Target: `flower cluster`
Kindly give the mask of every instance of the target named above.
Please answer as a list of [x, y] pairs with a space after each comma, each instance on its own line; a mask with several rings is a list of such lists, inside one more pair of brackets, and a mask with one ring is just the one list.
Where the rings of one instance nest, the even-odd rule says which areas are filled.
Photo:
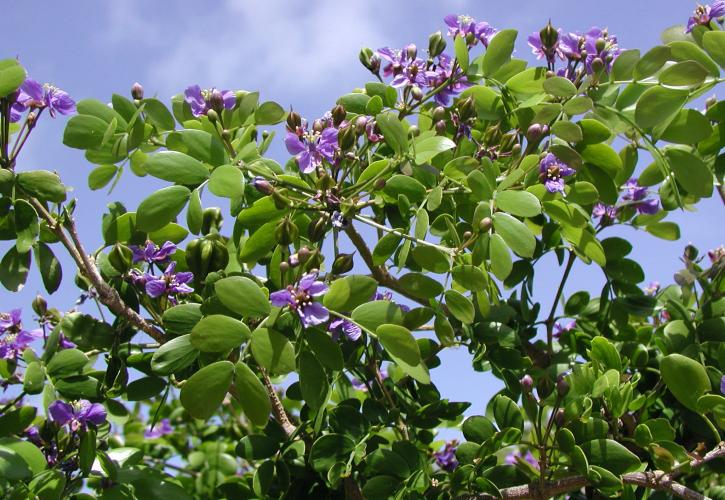
[[0, 359], [17, 360], [31, 343], [42, 336], [42, 331], [38, 329], [30, 331], [24, 330], [22, 326], [21, 313], [21, 309], [14, 309], [8, 313], [0, 313]]
[[479, 22], [470, 16], [466, 15], [449, 15], [444, 18], [445, 23], [449, 29], [448, 33], [451, 37], [462, 36], [466, 41], [470, 48], [480, 42], [487, 48], [491, 40], [498, 31], [486, 22]]
[[547, 190], [551, 193], [559, 192], [564, 194], [565, 181], [564, 178], [575, 173], [575, 170], [571, 168], [565, 163], [552, 153], [547, 153], [543, 160], [541, 160], [539, 167], [540, 179], [544, 184]]
[[175, 272], [176, 262], [171, 262], [166, 268], [162, 275], [158, 276], [148, 273], [142, 273], [137, 269], [132, 269], [129, 274], [131, 281], [138, 286], [143, 286], [146, 292], [150, 297], [155, 298], [166, 296], [170, 302], [176, 303], [175, 295], [192, 293], [195, 290], [187, 284], [193, 280], [193, 273], [189, 272]]
[[725, 16], [725, 0], [717, 0], [711, 4], [713, 5], [698, 5], [689, 19], [684, 33], [690, 33], [696, 26], [700, 25], [709, 28], [711, 21]]
[[610, 35], [607, 29], [592, 27], [587, 33], [573, 32], [561, 34], [563, 30], [554, 28], [549, 24], [538, 33], [531, 34], [528, 38], [528, 42], [538, 59], [546, 58], [549, 67], [553, 70], [557, 58], [567, 63], [566, 67], [559, 69], [556, 74], [574, 81], [583, 75], [597, 73], [602, 70], [609, 71], [614, 61], [621, 52], [616, 36]]
[[455, 455], [458, 443], [455, 439], [445, 444], [443, 449], [434, 453], [436, 464], [442, 469], [448, 472], [451, 472], [459, 465]]
[[659, 209], [659, 200], [652, 198], [647, 198], [648, 194], [647, 187], [640, 186], [636, 178], [632, 178], [627, 181], [623, 187], [624, 191], [622, 198], [626, 202], [626, 205], [636, 209], [637, 212], [643, 214], [655, 214]]
[[236, 96], [234, 92], [230, 90], [220, 90], [215, 88], [207, 89], [201, 89], [199, 85], [191, 85], [185, 91], [185, 101], [189, 104], [192, 114], [196, 117], [207, 115], [210, 110], [220, 112], [226, 109], [232, 109], [236, 103]]
[[564, 325], [560, 324], [559, 322], [555, 322], [553, 329], [553, 337], [559, 339], [563, 333], [571, 331], [575, 329], [577, 325], [575, 320], [573, 320]]
[[285, 145], [289, 153], [294, 155], [301, 172], [307, 174], [314, 172], [316, 168], [320, 167], [324, 159], [333, 165], [336, 161], [336, 154], [339, 149], [338, 144], [338, 128], [333, 125], [332, 120], [326, 119], [314, 120], [312, 130], [308, 130], [307, 122], [300, 119], [292, 128], [288, 123], [288, 132], [285, 139]]
[[81, 429], [86, 430], [89, 424], [95, 426], [101, 426], [106, 420], [107, 414], [105, 408], [101, 404], [82, 399], [72, 403], [67, 403], [58, 399], [49, 405], [48, 410], [50, 420], [61, 426], [68, 425], [72, 432], [76, 432]]
[[328, 286], [323, 282], [317, 280], [318, 273], [309, 273], [304, 275], [296, 285], [290, 285], [285, 289], [274, 292], [270, 294], [270, 300], [272, 304], [277, 307], [289, 306], [293, 310], [297, 312], [305, 328], [321, 324], [329, 320], [329, 311], [320, 303], [313, 300], [327, 292]]
[[51, 117], [55, 118], [56, 113], [67, 115], [74, 113], [76, 109], [75, 101], [64, 91], [50, 84], [41, 84], [35, 80], [28, 78], [19, 88], [15, 102], [11, 108], [10, 117], [10, 122], [15, 122], [19, 121], [23, 113], [27, 110], [37, 110], [41, 111], [47, 109]]
[[147, 241], [145, 246], [132, 245], [129, 247], [132, 251], [132, 259], [133, 263], [143, 262], [152, 263], [163, 263], [167, 261], [171, 255], [175, 252], [177, 248], [175, 244], [169, 241], [167, 241], [160, 247], [151, 241]]

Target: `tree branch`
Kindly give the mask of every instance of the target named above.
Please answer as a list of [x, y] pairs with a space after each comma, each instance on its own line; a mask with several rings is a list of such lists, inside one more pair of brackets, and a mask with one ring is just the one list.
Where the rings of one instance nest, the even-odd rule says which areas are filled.
[[287, 437], [289, 438], [297, 432], [297, 427], [291, 423], [287, 414], [265, 369], [260, 367], [262, 378], [272, 405], [272, 411], [277, 421], [282, 428]]

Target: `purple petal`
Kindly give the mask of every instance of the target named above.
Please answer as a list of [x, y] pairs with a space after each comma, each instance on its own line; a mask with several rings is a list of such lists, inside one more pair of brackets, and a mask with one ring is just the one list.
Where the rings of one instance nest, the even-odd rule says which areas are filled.
[[270, 300], [272, 305], [276, 307], [283, 307], [294, 303], [292, 298], [292, 294], [289, 289], [285, 289], [274, 292], [270, 294]]
[[[94, 403], [92, 404], [84, 404], [84, 405], [79, 415], [79, 419], [80, 419], [93, 424], [97, 426], [100, 425], [106, 421], [107, 414], [104, 406], [98, 403]], [[84, 403], [88, 403], [87, 401]]]
[[73, 409], [71, 405], [60, 400], [56, 400], [48, 406], [48, 413], [50, 420], [60, 425], [64, 425], [73, 419], [74, 415]]
[[22, 104], [27, 105], [33, 101], [39, 103], [43, 102], [43, 95], [44, 97], [43, 87], [40, 83], [32, 79], [29, 78], [20, 86], [17, 101]]
[[307, 174], [312, 173], [315, 169], [316, 164], [317, 163], [313, 162], [313, 158], [309, 151], [305, 150], [298, 157], [298, 164], [301, 172]]
[[560, 178], [556, 180], [548, 180], [544, 183], [546, 188], [550, 193], [559, 192], [563, 193], [564, 191], [565, 183], [563, 178]]
[[236, 95], [233, 91], [229, 90], [222, 90], [223, 105], [225, 109], [233, 109], [236, 104]]
[[290, 154], [295, 155], [308, 150], [307, 146], [301, 141], [297, 135], [292, 133], [288, 133], [285, 138], [285, 145], [287, 149]]
[[152, 279], [154, 280], [147, 281], [145, 287], [146, 292], [150, 297], [154, 298], [158, 298], [166, 292], [167, 284], [165, 280], [161, 279]]
[[193, 279], [193, 273], [191, 272], [180, 272], [175, 275], [175, 281], [179, 284], [183, 284], [191, 282]]
[[329, 312], [322, 304], [315, 302], [311, 303], [311, 304], [298, 308], [298, 313], [302, 321], [304, 327], [306, 328], [324, 323], [329, 320]]

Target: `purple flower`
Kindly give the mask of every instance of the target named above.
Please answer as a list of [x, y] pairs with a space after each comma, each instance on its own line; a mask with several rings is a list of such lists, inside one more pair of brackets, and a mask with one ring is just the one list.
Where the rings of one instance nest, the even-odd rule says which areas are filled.
[[527, 451], [525, 455], [522, 456], [519, 452], [508, 454], [505, 458], [505, 463], [511, 465], [515, 465], [521, 461], [527, 462], [533, 467], [538, 470], [539, 469], [539, 465], [537, 461], [531, 452], [532, 451]]
[[347, 227], [348, 221], [339, 211], [335, 211], [332, 215], [331, 222], [333, 226], [339, 229], [343, 229]]
[[214, 88], [202, 90], [199, 85], [191, 85], [185, 91], [185, 101], [190, 105], [192, 113], [195, 117], [207, 114], [210, 109], [219, 112], [225, 109], [232, 109], [236, 103], [236, 96], [234, 92], [230, 90], [221, 90]]
[[21, 309], [15, 309], [7, 313], [0, 313], [0, 359], [17, 360], [31, 343], [42, 336], [42, 331], [38, 329], [31, 331], [27, 331], [22, 328], [21, 313]]
[[168, 418], [164, 418], [154, 426], [150, 428], [144, 432], [144, 437], [148, 439], [155, 439], [172, 433], [173, 429]]
[[[395, 304], [396, 303], [393, 299], [392, 292], [379, 293], [381, 292], [376, 292], [371, 299], [373, 301], [378, 301], [383, 300], [391, 302]], [[407, 313], [410, 309], [407, 305], [397, 304], [403, 313]]]
[[721, 245], [720, 246], [707, 252], [709, 258], [712, 264], [714, 264], [725, 257], [725, 246]]
[[660, 283], [657, 281], [653, 281], [646, 287], [644, 289], [645, 294], [652, 296], [656, 295], [660, 288]]
[[[367, 385], [356, 378], [353, 377], [350, 382], [353, 387], [357, 390], [364, 391], [362, 392], [367, 392]], [[381, 368], [378, 372], [381, 381], [387, 379], [389, 375], [385, 368]]]
[[725, 375], [721, 378], [720, 385], [720, 389], [721, 393], [725, 395]]
[[290, 285], [285, 289], [274, 292], [270, 295], [271, 304], [277, 307], [289, 306], [292, 310], [296, 310], [305, 328], [326, 322], [329, 318], [329, 312], [321, 303], [313, 301], [313, 297], [318, 297], [327, 292], [328, 287], [323, 281], [317, 281], [317, 273], [308, 273], [302, 277], [295, 287]]
[[613, 221], [617, 216], [618, 212], [618, 208], [614, 206], [606, 205], [598, 201], [593, 207], [592, 214], [594, 217], [602, 219], [602, 224], [607, 224]]
[[582, 51], [584, 48], [585, 40], [583, 36], [577, 33], [566, 33], [560, 37], [559, 44], [559, 49], [564, 57], [572, 61], [580, 61], [583, 57]]
[[548, 153], [540, 163], [540, 180], [544, 183], [547, 190], [552, 193], [559, 192], [564, 194], [564, 189], [565, 183], [564, 178], [576, 172], [565, 163], [559, 159], [552, 153]]
[[478, 22], [473, 18], [467, 15], [449, 15], [444, 18], [445, 24], [449, 27], [448, 35], [454, 38], [458, 35], [463, 36], [469, 46], [476, 45], [480, 41], [486, 48], [497, 31], [497, 30], [491, 26], [486, 22]]
[[415, 59], [403, 66], [401, 71], [394, 77], [390, 84], [392, 86], [397, 88], [411, 86], [425, 87], [428, 83], [428, 79], [426, 75], [426, 63], [421, 59]]
[[717, 0], [711, 4], [713, 5], [698, 5], [693, 14], [688, 20], [687, 26], [684, 33], [690, 33], [698, 24], [709, 28], [711, 21], [720, 17], [725, 16], [725, 1], [721, 0]]
[[585, 36], [586, 59], [585, 63], [588, 74], [594, 73], [593, 63], [595, 59], [601, 60], [607, 73], [611, 69], [612, 63], [621, 52], [617, 40], [617, 36], [609, 36], [608, 31], [593, 26]]
[[659, 208], [659, 203], [657, 199], [648, 199], [647, 187], [640, 186], [637, 179], [633, 178], [627, 181], [623, 187], [624, 191], [622, 199], [629, 202], [625, 204], [636, 209], [638, 213], [647, 214], [654, 214], [658, 212]]
[[107, 414], [105, 408], [100, 403], [91, 403], [87, 400], [80, 400], [70, 404], [60, 400], [57, 400], [49, 405], [48, 410], [50, 420], [61, 426], [68, 424], [73, 432], [86, 428], [88, 424], [99, 426], [105, 422]]
[[577, 321], [573, 320], [562, 326], [559, 322], [555, 322], [553, 329], [553, 337], [559, 339], [564, 332], [571, 331], [576, 328], [576, 322]]
[[[455, 77], [450, 84], [445, 87], [435, 95], [434, 99], [439, 105], [446, 106], [449, 104], [451, 97], [454, 97], [467, 88], [471, 86], [462, 70], [457, 67]], [[452, 76], [451, 69], [451, 58], [445, 54], [441, 54], [438, 59], [438, 63], [434, 70], [427, 71], [428, 85], [432, 88], [436, 88], [444, 83]]]
[[388, 63], [383, 68], [383, 76], [388, 77], [398, 75], [402, 70], [407, 57], [407, 51], [400, 49], [394, 49], [387, 47], [383, 47], [376, 51], [382, 60], [386, 61]]
[[141, 262], [144, 261], [150, 263], [161, 263], [167, 261], [171, 255], [176, 251], [176, 245], [170, 241], [167, 241], [160, 247], [148, 240], [144, 247], [133, 245], [129, 246], [133, 253], [133, 263]]
[[42, 84], [29, 78], [20, 86], [17, 98], [17, 104], [23, 107], [15, 107], [15, 113], [23, 112], [25, 108], [43, 109], [47, 108], [51, 117], [55, 118], [57, 112], [66, 116], [76, 111], [75, 101], [64, 91], [56, 87], [49, 84]]
[[537, 60], [543, 59], [545, 58], [549, 64], [553, 64], [557, 56], [562, 60], [566, 59], [560, 45], [561, 33], [561, 29], [557, 29], [558, 37], [552, 48], [545, 48], [541, 40], [541, 33], [539, 32], [532, 33], [528, 38], [528, 44], [532, 49], [532, 53], [537, 56]]
[[338, 318], [332, 321], [327, 329], [332, 333], [333, 339], [337, 340], [342, 333], [351, 341], [356, 341], [361, 337], [362, 331], [358, 325], [345, 319]]
[[458, 444], [457, 440], [448, 441], [443, 449], [434, 453], [435, 461], [440, 468], [448, 472], [452, 472], [457, 467], [458, 463], [455, 453]]
[[186, 294], [195, 291], [191, 287], [187, 285], [193, 278], [193, 273], [189, 272], [184, 272], [174, 273], [176, 262], [171, 262], [161, 276], [145, 275], [145, 288], [146, 292], [150, 297], [155, 298], [165, 295], [174, 294]]
[[318, 167], [322, 165], [323, 159], [333, 164], [335, 160], [335, 154], [338, 149], [338, 130], [332, 127], [328, 127], [319, 132], [314, 131], [310, 132], [302, 131], [300, 135], [289, 132], [285, 139], [285, 144], [289, 153], [295, 156], [301, 172], [307, 174], [312, 172]]

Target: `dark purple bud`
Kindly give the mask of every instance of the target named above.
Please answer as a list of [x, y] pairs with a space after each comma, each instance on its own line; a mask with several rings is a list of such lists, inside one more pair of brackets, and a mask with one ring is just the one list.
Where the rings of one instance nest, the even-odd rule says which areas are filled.
[[132, 85], [131, 92], [131, 94], [133, 98], [134, 99], [139, 100], [143, 99], [144, 95], [144, 91], [143, 87], [140, 83], [136, 82]]
[[416, 45], [411, 43], [411, 44], [407, 45], [405, 51], [406, 49], [406, 54], [408, 59], [412, 60], [416, 59], [417, 55], [417, 49]]
[[275, 190], [271, 183], [262, 177], [256, 176], [252, 181], [252, 186], [256, 189], [261, 193], [266, 195], [270, 195]]
[[346, 110], [342, 105], [338, 104], [331, 110], [331, 114], [333, 119], [333, 126], [338, 127], [345, 120], [346, 116]]
[[488, 232], [490, 229], [492, 225], [492, 219], [489, 217], [484, 217], [479, 223], [479, 230], [482, 232]]
[[443, 53], [446, 47], [446, 42], [440, 31], [430, 34], [429, 41], [429, 49], [428, 47], [430, 57], [436, 57]]
[[358, 135], [361, 135], [365, 133], [367, 124], [368, 124], [368, 118], [365, 116], [359, 116], [355, 121], [355, 130]]
[[333, 263], [332, 269], [333, 274], [343, 274], [351, 270], [352, 270], [354, 263], [353, 254], [348, 254], [340, 253], [337, 257]]
[[214, 89], [211, 94], [209, 98], [209, 104], [210, 108], [220, 113], [224, 108], [224, 99], [222, 94], [220, 90]]
[[445, 121], [441, 120], [440, 120], [435, 123], [435, 129], [437, 134], [440, 135], [444, 135], [446, 131], [446, 125]]
[[325, 125], [323, 121], [320, 119], [316, 119], [313, 123], [312, 128], [314, 132], [320, 133], [325, 129]]
[[526, 374], [520, 380], [520, 382], [522, 389], [525, 393], [529, 393], [532, 391], [534, 384], [533, 378], [530, 375]]
[[526, 135], [527, 141], [531, 143], [539, 140], [543, 135], [543, 130], [541, 125], [537, 123], [531, 124], [528, 129]]
[[561, 409], [558, 409], [554, 417], [554, 421], [558, 427], [563, 427], [566, 423], [566, 417], [564, 409], [559, 408]]
[[414, 99], [420, 101], [424, 96], [424, 94], [422, 90], [417, 86], [413, 86], [411, 89], [411, 94]]
[[302, 120], [300, 114], [294, 111], [290, 111], [287, 117], [286, 121], [287, 127], [290, 132], [296, 133], [297, 129], [302, 126]]
[[559, 376], [556, 385], [557, 392], [561, 397], [566, 396], [566, 395], [569, 391], [569, 384], [565, 376], [561, 375], [563, 376]]
[[311, 254], [309, 247], [305, 246], [303, 246], [298, 252], [297, 254], [300, 262], [303, 263], [307, 262]]
[[386, 179], [380, 178], [375, 181], [374, 186], [375, 189], [380, 190], [384, 188], [386, 184]]
[[36, 295], [36, 296], [32, 302], [32, 307], [33, 311], [41, 317], [45, 316], [47, 312], [47, 303], [45, 299], [40, 295]]
[[445, 119], [446, 115], [446, 111], [444, 107], [440, 106], [438, 106], [433, 110], [432, 114], [432, 118], [434, 122], [436, 122]]

